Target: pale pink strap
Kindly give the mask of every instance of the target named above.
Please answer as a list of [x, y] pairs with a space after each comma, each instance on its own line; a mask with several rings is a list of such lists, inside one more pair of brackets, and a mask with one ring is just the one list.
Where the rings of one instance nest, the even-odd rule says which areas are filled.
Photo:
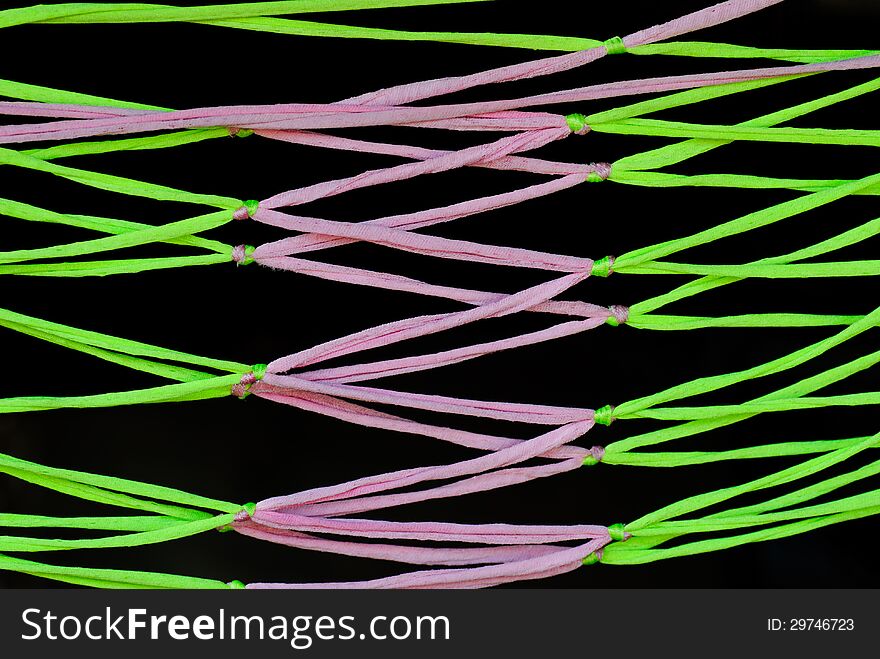
[[285, 509], [297, 505], [320, 503], [343, 498], [352, 498], [415, 485], [423, 482], [452, 479], [476, 475], [511, 466], [542, 455], [553, 449], [566, 445], [588, 432], [593, 426], [593, 421], [589, 420], [560, 427], [529, 440], [516, 442], [512, 445], [472, 459], [453, 464], [405, 470], [358, 479], [347, 483], [308, 490], [295, 494], [268, 499], [257, 503], [260, 510]]
[[438, 587], [447, 588], [480, 588], [518, 581], [546, 577], [574, 570], [581, 566], [582, 559], [599, 550], [611, 541], [610, 537], [596, 539], [576, 547], [561, 549], [541, 556], [489, 566], [471, 568], [430, 570], [413, 572], [392, 577], [359, 582], [289, 584], [279, 583], [248, 583], [248, 589], [376, 589], [380, 588], [415, 589]]
[[328, 539], [295, 532], [268, 528], [252, 522], [236, 522], [234, 528], [238, 533], [261, 540], [296, 548], [378, 560], [383, 560], [421, 565], [461, 566], [466, 565], [503, 563], [531, 559], [558, 551], [559, 547], [554, 545], [521, 545], [468, 548], [449, 548], [396, 545], [381, 543], [365, 543]]
[[477, 307], [456, 312], [417, 317], [389, 323], [351, 334], [275, 360], [267, 366], [268, 373], [283, 373], [298, 368], [302, 368], [319, 362], [353, 353], [390, 345], [406, 340], [438, 333], [484, 319], [506, 316], [532, 307], [557, 296], [586, 278], [586, 273], [566, 275], [519, 292], [504, 296]]

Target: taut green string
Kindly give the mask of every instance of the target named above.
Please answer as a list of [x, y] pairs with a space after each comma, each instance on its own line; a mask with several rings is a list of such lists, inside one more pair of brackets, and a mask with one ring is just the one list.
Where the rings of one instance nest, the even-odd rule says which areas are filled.
[[444, 32], [432, 31], [418, 32], [353, 26], [277, 18], [271, 14], [290, 14], [468, 2], [481, 0], [355, 0], [298, 0], [294, 2], [267, 2], [199, 7], [174, 7], [154, 5], [112, 4], [65, 4], [6, 10], [0, 13], [0, 28], [30, 23], [60, 24], [93, 23], [137, 23], [179, 21], [289, 35], [410, 41], [428, 41], [474, 45], [571, 52], [605, 46], [610, 54], [659, 55], [710, 58], [763, 58], [804, 63], [815, 63], [870, 55], [878, 52], [869, 50], [831, 50], [773, 49], [705, 42], [667, 42], [626, 48], [619, 36], [603, 41], [585, 38], [545, 35]]
[[162, 201], [170, 201], [203, 205], [234, 211], [241, 206], [241, 202], [233, 198], [223, 196], [192, 193], [160, 185], [107, 174], [78, 169], [43, 160], [6, 148], [0, 148], [0, 164], [14, 166], [47, 173], [74, 181], [101, 190]]
[[656, 523], [691, 513], [723, 503], [738, 496], [768, 488], [786, 484], [812, 475], [844, 461], [868, 448], [876, 447], [880, 439], [880, 435], [874, 435], [856, 444], [805, 461], [793, 466], [743, 484], [687, 498], [643, 516], [626, 525], [626, 530], [635, 533]]
[[[14, 514], [0, 514], [0, 527], [15, 528], [59, 528], [114, 531], [114, 535], [96, 538], [51, 539], [16, 536], [0, 536], [0, 552], [26, 552], [131, 547], [170, 541], [225, 527], [232, 523], [241, 511], [252, 517], [257, 507], [253, 502], [240, 505], [191, 494], [180, 490], [119, 478], [48, 467], [0, 454], [0, 471], [16, 478], [79, 498], [103, 504], [139, 510], [152, 514], [120, 517], [81, 517], [67, 518]], [[30, 570], [28, 563], [0, 555], [0, 569], [12, 569], [50, 578], [70, 576], [85, 577], [84, 585], [96, 585], [93, 580], [107, 581], [102, 574], [86, 570], [72, 573], [41, 570]], [[171, 575], [151, 575], [127, 572], [116, 575], [112, 583], [157, 587], [176, 578]], [[185, 581], [169, 587], [194, 587], [205, 580]], [[208, 513], [197, 507], [219, 512]]]
[[[195, 400], [228, 396], [244, 376], [255, 376], [259, 379], [264, 368], [260, 365], [253, 367], [238, 363], [201, 357], [187, 353], [169, 350], [146, 344], [73, 328], [0, 309], [0, 325], [131, 368], [179, 381], [178, 383], [131, 391], [82, 396], [56, 397], [16, 397], [0, 399], [0, 413], [33, 411], [50, 409], [104, 407], [109, 406]], [[155, 359], [183, 362], [187, 366], [199, 366], [225, 371], [232, 371], [231, 375], [211, 375], [188, 368], [151, 361]]]
[[[690, 139], [686, 141], [665, 146], [616, 160], [609, 180], [625, 181], [619, 177], [625, 172], [656, 169], [676, 164], [730, 143], [729, 139]], [[802, 117], [808, 114], [880, 89], [880, 77], [875, 79], [823, 97], [802, 103], [737, 124], [741, 127], [767, 128]], [[587, 117], [586, 121], [595, 120], [599, 122], [621, 118], [629, 118], [654, 111], [654, 109], [666, 109], [683, 100], [689, 103], [698, 102], [717, 97], [706, 93], [709, 89], [696, 89], [676, 101], [673, 95], [662, 105], [653, 101], [648, 101], [618, 109], [614, 114], [601, 113]], [[780, 82], [786, 79], [773, 79]], [[752, 89], [745, 86], [743, 90]]]
[[[657, 319], [662, 317], [648, 314], [653, 311], [676, 301], [741, 280], [736, 277], [719, 277], [715, 276], [702, 278], [683, 285], [667, 293], [643, 301], [630, 307], [628, 325], [639, 327], [646, 323], [655, 323], [651, 328], [665, 329]], [[880, 219], [875, 219], [853, 229], [848, 230], [826, 240], [781, 256], [767, 258], [752, 262], [756, 265], [785, 264], [825, 254], [857, 243], [880, 234]]]
[[285, 1], [244, 3], [183, 7], [153, 4], [123, 3], [65, 3], [48, 6], [42, 5], [0, 11], [0, 28], [33, 23], [56, 24], [126, 24], [172, 22], [191, 22], [213, 24], [226, 22], [235, 25], [235, 20], [244, 19], [255, 21], [265, 16], [391, 8], [453, 4], [486, 1], [482, 0], [289, 0]]
[[[10, 469], [40, 477], [66, 481], [104, 490], [176, 504], [190, 508], [203, 508], [213, 511], [225, 513], [236, 513], [242, 509], [241, 505], [225, 501], [204, 497], [173, 488], [148, 484], [116, 477], [91, 474], [84, 472], [48, 467], [0, 453], [0, 467], [4, 472]], [[205, 514], [198, 513], [193, 517], [193, 510], [185, 511], [186, 519], [201, 519]], [[125, 507], [133, 507], [130, 501]], [[177, 510], [173, 515], [179, 517]]]
[[630, 268], [691, 248], [709, 243], [719, 239], [739, 234], [772, 224], [809, 211], [845, 197], [859, 190], [880, 184], [880, 174], [873, 175], [781, 203], [746, 215], [683, 238], [668, 241], [629, 252], [617, 257], [614, 266], [616, 272], [625, 272]]
[[94, 530], [132, 531], [136, 532], [156, 530], [166, 528], [179, 522], [171, 518], [159, 515], [148, 515], [113, 517], [56, 517], [32, 515], [0, 513], [0, 527], [9, 528], [68, 528]]
[[811, 518], [753, 532], [728, 537], [699, 541], [664, 549], [644, 549], [631, 541], [624, 543], [616, 543], [607, 547], [602, 558], [603, 563], [616, 565], [641, 564], [663, 559], [688, 556], [715, 551], [725, 550], [751, 543], [780, 539], [812, 531], [830, 525], [875, 515], [880, 511], [880, 505], [873, 505], [857, 510]]
[[121, 570], [57, 566], [0, 555], [0, 570], [10, 570], [38, 577], [79, 585], [97, 588], [130, 589], [229, 589], [229, 585], [221, 581], [168, 574]]
[[[880, 402], [880, 397], [874, 394], [850, 394], [846, 396], [808, 399], [806, 395], [880, 363], [880, 350], [866, 356], [828, 370], [743, 404], [734, 406], [712, 406], [689, 410], [684, 413], [674, 408], [644, 409], [637, 412], [629, 412], [627, 402], [617, 407], [617, 418], [629, 418], [646, 417], [674, 419], [678, 418], [695, 419], [686, 423], [639, 435], [632, 436], [606, 446], [603, 462], [615, 464], [619, 455], [642, 448], [701, 433], [738, 422], [764, 412], [825, 407], [836, 404], [848, 405], [873, 404]], [[689, 396], [698, 395], [699, 390], [694, 390]], [[699, 384], [699, 380], [688, 384]]]
[[588, 122], [592, 131], [616, 134], [733, 141], [752, 141], [851, 146], [880, 146], [880, 132], [873, 130], [841, 129], [759, 127], [730, 125], [726, 126], [718, 126], [648, 119], [630, 119], [613, 122], [589, 123], [589, 117]]
[[663, 330], [687, 330], [713, 328], [735, 328], [756, 327], [767, 328], [776, 327], [783, 328], [849, 325], [861, 319], [863, 316], [802, 314], [788, 313], [768, 313], [764, 314], [748, 314], [713, 317], [649, 314], [631, 315], [626, 324], [640, 329]]
[[[604, 549], [601, 561], [608, 564], [633, 564], [732, 548], [744, 544], [786, 537], [836, 523], [847, 521], [880, 513], [880, 491], [872, 491], [865, 494], [798, 508], [791, 508], [811, 501], [834, 490], [880, 472], [880, 460], [853, 471], [757, 504], [736, 508], [699, 519], [674, 519], [724, 502], [742, 495], [790, 483], [813, 475], [840, 463], [869, 448], [876, 448], [880, 442], [880, 434], [867, 438], [862, 438], [827, 454], [744, 484], [690, 497], [660, 509], [623, 527], [630, 536], [625, 543], [617, 542]], [[773, 527], [736, 535], [698, 541], [660, 549], [653, 548], [674, 538], [693, 533], [715, 533], [770, 524], [779, 524]], [[600, 560], [599, 556], [588, 556], [583, 563], [592, 564]]]
[[[818, 397], [808, 398], [809, 394], [871, 367], [880, 362], [880, 350], [850, 361], [743, 404], [724, 406], [720, 405], [685, 408], [659, 407], [669, 402], [701, 395], [747, 381], [775, 374], [793, 368], [822, 355], [848, 340], [880, 324], [880, 307], [866, 316], [855, 321], [837, 334], [776, 359], [738, 372], [701, 378], [675, 386], [655, 394], [621, 404], [612, 409], [615, 419], [651, 418], [670, 420], [688, 420], [688, 422], [620, 440], [605, 447], [602, 462], [613, 464], [642, 464], [648, 466], [671, 466], [674, 457], [670, 453], [660, 457], [630, 458], [631, 451], [700, 433], [741, 421], [763, 412], [803, 409], [836, 405], [880, 404], [880, 397], [875, 393], [852, 394], [844, 396]], [[719, 459], [713, 453], [703, 460], [699, 453], [689, 453], [691, 463]], [[596, 465], [597, 461], [589, 455], [584, 461], [585, 465]], [[804, 444], [793, 448], [795, 454], [805, 450]], [[753, 457], [759, 456], [762, 449], [756, 449]]]
[[215, 254], [180, 257], [166, 257], [142, 259], [113, 260], [84, 262], [67, 262], [63, 264], [31, 264], [0, 266], [0, 274], [28, 276], [59, 277], [89, 277], [139, 273], [156, 270], [228, 263], [230, 259], [229, 255]]
[[672, 467], [687, 466], [732, 460], [757, 459], [794, 456], [828, 452], [864, 441], [864, 437], [852, 439], [830, 440], [815, 440], [795, 442], [784, 442], [724, 451], [625, 452], [616, 454], [612, 463], [620, 465], [655, 467]]
[[239, 375], [211, 377], [207, 379], [130, 391], [80, 396], [53, 397], [27, 396], [0, 399], [0, 413], [16, 413], [56, 409], [112, 407], [125, 405], [148, 404], [189, 400], [201, 400], [229, 396], [231, 387], [238, 383], [240, 379]]
[[[0, 274], [62, 277], [103, 276], [178, 267], [210, 265], [232, 261], [232, 246], [192, 235], [219, 227], [233, 221], [235, 212], [244, 202], [228, 197], [198, 194], [126, 178], [59, 165], [40, 158], [41, 152], [31, 155], [0, 148], [0, 164], [14, 165], [59, 176], [99, 189], [158, 200], [215, 206], [224, 210], [158, 226], [100, 218], [64, 215], [26, 204], [0, 198], [0, 213], [30, 221], [53, 222], [96, 230], [114, 235], [97, 239], [44, 248], [0, 252]], [[62, 259], [117, 250], [159, 242], [166, 242], [206, 249], [211, 254], [192, 256], [76, 262], [25, 264], [19, 262], [43, 259]], [[72, 149], [65, 154], [56, 152], [49, 155], [71, 155]]]
[[[871, 392], [836, 396], [788, 398], [760, 401], [756, 401], [732, 405], [703, 406], [693, 407], [667, 407], [644, 410], [624, 418], [647, 418], [670, 421], [675, 420], [680, 421], [714, 419], [721, 417], [744, 415], [753, 415], [770, 412], [801, 410], [840, 406], [850, 406], [873, 405], [880, 403], [880, 392]], [[879, 353], [873, 363], [880, 361]]]
[[[197, 217], [139, 230], [132, 231], [101, 238], [69, 244], [36, 249], [5, 251], [0, 252], [0, 263], [5, 264], [25, 260], [65, 258], [127, 248], [157, 242], [163, 242], [220, 227], [232, 220], [229, 211], [219, 211]], [[229, 261], [229, 251], [225, 255]], [[4, 200], [0, 200], [1, 209]]]
[[635, 412], [683, 398], [710, 392], [745, 381], [781, 372], [795, 367], [823, 354], [850, 339], [880, 324], [880, 308], [878, 308], [834, 335], [779, 358], [751, 368], [728, 374], [700, 378], [684, 384], [675, 386], [658, 393], [621, 404], [617, 408], [617, 413], [621, 415]]
[[[30, 221], [59, 224], [92, 230], [110, 234], [118, 234], [155, 228], [150, 225], [110, 218], [59, 213], [16, 201], [0, 198], [0, 213], [7, 216]], [[167, 240], [169, 244], [185, 245], [225, 254], [229, 252], [229, 245], [195, 236], [184, 236]]]
[[235, 518], [235, 514], [224, 514], [193, 522], [181, 522], [161, 528], [120, 534], [107, 537], [79, 539], [49, 539], [12, 536], [0, 536], [0, 552], [29, 552], [130, 547], [166, 542], [191, 536], [215, 529], [232, 522]]
[[103, 334], [48, 321], [3, 309], [0, 309], [0, 324], [10, 323], [24, 326], [63, 338], [112, 351], [153, 359], [181, 362], [188, 365], [205, 367], [238, 374], [249, 371], [250, 366], [243, 363], [202, 357], [193, 354], [167, 349], [144, 343]]

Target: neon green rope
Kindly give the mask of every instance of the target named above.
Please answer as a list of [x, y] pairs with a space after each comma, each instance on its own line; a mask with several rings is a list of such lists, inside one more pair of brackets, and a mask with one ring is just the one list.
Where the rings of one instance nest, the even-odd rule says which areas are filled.
[[[757, 504], [736, 508], [700, 519], [671, 520], [726, 501], [739, 496], [803, 479], [844, 461], [866, 449], [877, 447], [880, 440], [879, 434], [853, 443], [848, 446], [745, 484], [691, 497], [662, 508], [625, 526], [625, 530], [633, 536], [627, 540], [612, 544], [603, 552], [602, 562], [612, 564], [634, 564], [727, 549], [749, 543], [786, 537], [841, 522], [862, 518], [880, 512], [880, 491], [875, 490], [859, 495], [799, 508], [790, 508], [813, 500], [834, 490], [880, 472], [880, 460], [853, 471]], [[697, 541], [666, 548], [654, 549], [657, 545], [690, 533], [713, 533], [765, 525], [780, 524], [773, 527], [736, 535]]]
[[[157, 5], [112, 4], [63, 4], [50, 7], [40, 6], [0, 12], [0, 28], [30, 23], [58, 24], [97, 23], [192, 22], [216, 26], [289, 35], [410, 41], [424, 41], [554, 51], [578, 51], [608, 45], [605, 41], [583, 38], [546, 35], [445, 32], [432, 31], [420, 32], [372, 28], [275, 18], [271, 15], [424, 5], [453, 4], [482, 0], [378, 0], [343, 2], [336, 0], [298, 0], [294, 2], [263, 2], [188, 8]], [[710, 58], [763, 58], [804, 63], [814, 63], [872, 55], [878, 51], [864, 50], [829, 50], [773, 49], [704, 42], [668, 42], [627, 48], [620, 51], [636, 55], [659, 55]]]
[[72, 584], [100, 588], [137, 589], [229, 589], [229, 585], [220, 581], [168, 574], [121, 570], [85, 568], [49, 565], [42, 563], [0, 555], [0, 570], [9, 570]]

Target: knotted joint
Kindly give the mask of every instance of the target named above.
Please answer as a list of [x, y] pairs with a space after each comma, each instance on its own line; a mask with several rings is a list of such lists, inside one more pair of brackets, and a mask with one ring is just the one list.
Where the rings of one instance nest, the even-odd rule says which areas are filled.
[[246, 200], [242, 206], [233, 213], [233, 218], [237, 220], [243, 220], [253, 218], [259, 207], [259, 201], [255, 200]]
[[[622, 542], [627, 540], [632, 535], [625, 531], [625, 528], [623, 524], [617, 523], [607, 527], [608, 534], [612, 542]], [[592, 565], [601, 562], [603, 555], [603, 549], [599, 549], [582, 559], [582, 564], [586, 566]]]
[[565, 120], [572, 133], [583, 135], [590, 131], [590, 127], [587, 123], [587, 118], [585, 115], [578, 113], [575, 113], [565, 116]]
[[629, 309], [627, 306], [619, 305], [612, 305], [608, 307], [610, 314], [606, 320], [606, 323], [612, 326], [618, 326], [627, 322], [629, 315]]
[[225, 584], [231, 589], [245, 589], [246, 585], [242, 581], [238, 580], [234, 580]]
[[629, 534], [626, 533], [624, 525], [620, 523], [618, 523], [609, 526], [607, 530], [612, 541], [619, 542], [624, 541], [629, 538]]
[[612, 165], [608, 163], [591, 163], [592, 170], [588, 174], [586, 180], [587, 182], [594, 183], [602, 182], [606, 180], [610, 177], [612, 170]]
[[591, 276], [606, 277], [610, 276], [614, 272], [613, 268], [615, 260], [615, 256], [605, 256], [593, 262], [591, 272]]
[[601, 462], [605, 454], [605, 448], [601, 446], [594, 446], [589, 450], [589, 454], [584, 458], [582, 464], [585, 466], [592, 466]]
[[614, 406], [606, 405], [594, 411], [594, 423], [609, 426], [615, 419], [613, 416]]
[[253, 517], [256, 511], [256, 503], [250, 502], [243, 505], [240, 511], [234, 517], [233, 523], [227, 524], [218, 528], [217, 531], [222, 533], [232, 531], [234, 522], [240, 522], [245, 521]]
[[238, 266], [247, 265], [254, 262], [253, 254], [256, 248], [254, 246], [242, 244], [234, 247], [232, 251], [232, 261]]
[[239, 399], [243, 399], [250, 394], [250, 389], [253, 384], [261, 380], [265, 374], [267, 366], [264, 364], [258, 364], [253, 366], [252, 370], [242, 375], [240, 381], [231, 387], [231, 393]]
[[600, 549], [590, 554], [582, 560], [583, 565], [587, 566], [595, 564], [600, 562], [602, 558], [604, 550]]
[[255, 132], [250, 129], [243, 129], [236, 127], [228, 127], [228, 132], [231, 137], [236, 137], [243, 138], [251, 135]]
[[615, 36], [603, 42], [604, 47], [606, 48], [607, 54], [612, 55], [627, 53], [627, 48], [623, 39], [619, 36]]

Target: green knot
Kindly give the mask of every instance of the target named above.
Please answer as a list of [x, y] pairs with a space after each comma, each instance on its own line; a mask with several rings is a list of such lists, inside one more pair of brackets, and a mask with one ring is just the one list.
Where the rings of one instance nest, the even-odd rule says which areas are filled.
[[627, 538], [624, 526], [623, 524], [618, 523], [610, 526], [608, 528], [609, 535], [613, 541], [618, 542], [624, 541]]
[[245, 589], [246, 587], [242, 581], [238, 580], [234, 580], [225, 584], [231, 589]]
[[239, 382], [232, 386], [230, 393], [240, 399], [245, 399], [250, 393], [250, 389], [253, 384], [262, 379], [265, 375], [267, 368], [267, 364], [255, 364], [250, 371], [242, 375]]
[[246, 200], [241, 207], [234, 211], [233, 216], [234, 220], [243, 220], [253, 218], [259, 207], [259, 201], [255, 200]]
[[616, 327], [627, 322], [629, 317], [629, 308], [623, 305], [612, 305], [608, 307], [610, 313], [606, 319], [606, 323]]
[[[250, 503], [243, 504], [241, 508], [241, 512], [244, 512], [250, 519], [255, 514], [256, 510], [256, 504], [252, 502], [248, 502]], [[217, 532], [225, 533], [234, 530], [233, 523], [230, 523], [217, 528]], [[236, 520], [233, 518], [233, 522]], [[234, 516], [237, 518], [238, 515]]]
[[601, 446], [593, 446], [584, 458], [582, 462], [582, 466], [592, 466], [601, 462], [605, 453], [605, 448]]
[[598, 183], [602, 182], [607, 179], [597, 172], [593, 171], [588, 174], [586, 181], [592, 183]]
[[618, 36], [616, 36], [606, 40], [603, 44], [606, 49], [608, 55], [612, 55], [627, 53], [627, 48], [623, 39]]
[[232, 136], [242, 138], [247, 137], [253, 135], [254, 131], [251, 129], [239, 129], [234, 132], [231, 132]]
[[594, 552], [585, 557], [582, 561], [583, 565], [587, 566], [595, 564], [600, 562], [601, 557], [599, 552]]
[[591, 275], [605, 278], [606, 277], [613, 273], [613, 268], [615, 257], [611, 256], [605, 256], [593, 262], [591, 273]]
[[232, 253], [232, 261], [238, 266], [247, 265], [254, 262], [253, 254], [254, 254], [256, 248], [251, 245], [243, 245], [239, 245], [233, 248]]
[[594, 411], [594, 422], [601, 425], [610, 426], [614, 419], [613, 415], [614, 407], [610, 405], [606, 405]]
[[565, 116], [565, 120], [572, 133], [583, 134], [589, 131], [589, 126], [587, 123], [587, 118], [585, 115], [578, 113], [575, 113]]

